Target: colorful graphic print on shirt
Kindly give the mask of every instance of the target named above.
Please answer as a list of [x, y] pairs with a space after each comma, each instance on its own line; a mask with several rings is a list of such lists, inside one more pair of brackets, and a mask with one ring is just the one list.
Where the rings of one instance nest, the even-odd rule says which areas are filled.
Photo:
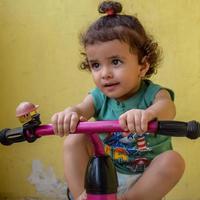
[[132, 172], [137, 173], [143, 172], [150, 162], [145, 156], [147, 152], [151, 151], [151, 148], [149, 148], [145, 139], [148, 133], [142, 134], [138, 134], [132, 133], [125, 137], [124, 138], [121, 132], [114, 132], [114, 133], [107, 135], [108, 136], [104, 139], [105, 149], [105, 153], [111, 156], [115, 165], [119, 165], [123, 167], [128, 169]]

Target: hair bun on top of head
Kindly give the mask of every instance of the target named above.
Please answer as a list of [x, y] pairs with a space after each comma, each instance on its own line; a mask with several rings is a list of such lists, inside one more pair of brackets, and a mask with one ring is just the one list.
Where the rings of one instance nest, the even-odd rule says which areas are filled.
[[98, 9], [99, 13], [105, 13], [110, 16], [115, 15], [118, 13], [120, 13], [122, 10], [122, 6], [119, 2], [111, 1], [104, 1], [99, 5]]

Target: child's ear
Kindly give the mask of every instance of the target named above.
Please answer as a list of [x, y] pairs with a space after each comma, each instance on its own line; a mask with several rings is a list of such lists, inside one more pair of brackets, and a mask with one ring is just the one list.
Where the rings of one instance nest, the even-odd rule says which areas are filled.
[[141, 67], [140, 71], [141, 73], [140, 74], [141, 78], [145, 77], [145, 76], [149, 69], [150, 65], [147, 59], [147, 56], [144, 56], [141, 61]]

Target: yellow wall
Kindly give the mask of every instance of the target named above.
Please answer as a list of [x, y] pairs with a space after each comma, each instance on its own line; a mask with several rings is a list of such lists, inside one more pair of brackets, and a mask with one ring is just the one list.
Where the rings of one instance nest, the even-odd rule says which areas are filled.
[[[96, 10], [99, 0], [82, 0], [78, 1], [70, 0], [0, 0], [0, 106], [0, 128], [21, 126], [15, 118], [15, 109], [18, 103], [24, 100], [39, 104], [43, 123], [49, 123], [52, 114], [82, 99], [93, 84], [88, 73], [78, 70], [80, 47], [78, 41], [78, 33], [98, 16]], [[158, 40], [164, 51], [164, 60], [158, 74], [154, 79], [163, 85], [173, 88], [176, 93], [177, 120], [189, 120], [193, 119], [200, 120], [199, 92], [200, 84], [200, 2], [196, 0], [133, 0], [122, 0], [126, 12], [130, 14], [137, 14], [147, 28]], [[64, 184], [62, 158], [62, 145], [63, 139], [55, 137], [45, 137], [32, 144], [24, 143], [15, 144], [9, 147], [0, 146], [0, 200], [5, 196], [10, 198], [43, 197], [54, 198], [63, 199], [63, 193]], [[173, 139], [175, 148], [182, 154], [186, 161], [186, 171], [184, 177], [173, 191], [167, 196], [167, 200], [195, 200], [200, 199], [200, 157], [198, 152], [200, 148], [200, 140], [190, 141], [184, 138]], [[39, 180], [35, 180], [35, 185], [30, 181], [37, 175]], [[47, 190], [54, 185], [54, 191]]]

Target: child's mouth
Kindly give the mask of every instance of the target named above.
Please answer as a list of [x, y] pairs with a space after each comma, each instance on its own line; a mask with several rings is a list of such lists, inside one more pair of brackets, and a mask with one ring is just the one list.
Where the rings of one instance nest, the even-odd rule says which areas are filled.
[[110, 91], [115, 89], [120, 83], [118, 82], [114, 83], [110, 83], [104, 84], [104, 88], [108, 89]]
[[115, 83], [110, 83], [104, 84], [104, 87], [110, 87], [114, 86], [119, 85], [119, 82]]

